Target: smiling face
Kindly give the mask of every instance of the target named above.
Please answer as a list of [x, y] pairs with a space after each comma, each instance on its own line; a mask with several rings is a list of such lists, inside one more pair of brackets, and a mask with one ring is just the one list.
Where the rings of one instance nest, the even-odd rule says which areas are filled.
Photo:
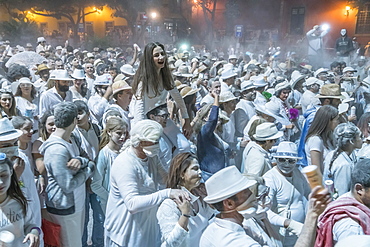
[[46, 121], [46, 125], [45, 123], [47, 133], [50, 135], [52, 133], [56, 130], [56, 128], [54, 120], [54, 116], [49, 116]]
[[163, 68], [165, 64], [166, 56], [162, 47], [158, 46], [153, 49], [153, 57], [154, 63], [159, 70]]
[[201, 179], [201, 172], [198, 161], [195, 159], [193, 159], [188, 167], [183, 174], [183, 186], [189, 190], [190, 192], [190, 190], [199, 186]]
[[21, 90], [22, 95], [29, 95], [31, 93], [32, 89], [32, 84], [28, 83], [21, 83], [19, 86]]
[[27, 120], [24, 124], [20, 129], [23, 133], [22, 134], [19, 138], [19, 141], [22, 143], [29, 143], [31, 141], [33, 132], [33, 126], [32, 122]]
[[288, 100], [287, 99], [291, 91], [286, 89], [285, 89], [281, 91], [279, 97], [282, 101]]

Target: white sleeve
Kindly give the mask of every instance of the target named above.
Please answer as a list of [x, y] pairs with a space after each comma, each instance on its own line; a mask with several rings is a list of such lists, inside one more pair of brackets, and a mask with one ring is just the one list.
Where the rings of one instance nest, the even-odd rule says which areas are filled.
[[182, 97], [177, 88], [176, 87], [169, 91], [169, 92], [171, 96], [174, 100], [175, 101], [178, 108], [180, 109], [181, 115], [183, 119], [187, 119], [189, 118], [188, 114], [187, 109], [184, 102]]
[[133, 103], [134, 108], [132, 112], [130, 112], [133, 116], [132, 126], [133, 125], [142, 120], [146, 119], [144, 112], [144, 104], [143, 97], [146, 97], [144, 96], [145, 95], [141, 96], [142, 92], [142, 83], [140, 82], [138, 86], [138, 89], [136, 94], [135, 96], [134, 94], [132, 99], [134, 104]]
[[186, 237], [189, 233], [178, 224], [178, 221], [181, 216], [181, 214], [175, 203], [171, 200], [165, 200], [158, 209], [157, 214], [158, 223], [160, 227], [162, 238], [162, 243], [161, 247], [176, 247], [181, 245]]
[[350, 218], [347, 218], [340, 220], [336, 223], [335, 223], [332, 231], [333, 233], [333, 240], [338, 241], [339, 241], [353, 235], [365, 235], [362, 228], [357, 222]]
[[[131, 162], [136, 162], [131, 160], [122, 160], [117, 157], [112, 167], [111, 175], [111, 180], [114, 179], [115, 185], [120, 193], [129, 212], [133, 214], [146, 210], [159, 205], [164, 199], [169, 198], [170, 192], [171, 189], [166, 189], [154, 192], [154, 193], [143, 195], [139, 193], [138, 183], [140, 183], [138, 175], [138, 171], [131, 165], [128, 164]], [[118, 164], [125, 164], [123, 166]], [[111, 186], [112, 185], [113, 181], [111, 181]], [[125, 156], [122, 157], [127, 158], [127, 156]]]

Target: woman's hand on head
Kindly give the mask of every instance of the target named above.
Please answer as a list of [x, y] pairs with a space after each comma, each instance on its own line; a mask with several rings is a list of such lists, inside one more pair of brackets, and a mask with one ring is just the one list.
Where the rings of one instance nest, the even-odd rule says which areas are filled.
[[30, 242], [29, 247], [39, 247], [40, 245], [39, 238], [38, 234], [28, 233], [30, 234], [27, 234], [23, 241], [23, 243], [26, 243], [28, 241]]

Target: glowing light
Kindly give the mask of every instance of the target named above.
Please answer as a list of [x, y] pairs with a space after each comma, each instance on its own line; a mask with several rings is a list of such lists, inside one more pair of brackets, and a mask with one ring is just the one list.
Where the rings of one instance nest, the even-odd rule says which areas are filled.
[[322, 30], [325, 31], [330, 29], [330, 25], [325, 23], [326, 24], [322, 24], [321, 27]]
[[193, 3], [196, 4], [199, 2], [197, 0], [193, 0]]
[[181, 49], [183, 50], [187, 50], [188, 49], [188, 45], [187, 44], [183, 44], [182, 46], [181, 44]]
[[151, 16], [153, 19], [157, 17], [157, 13], [155, 12], [151, 12]]
[[345, 10], [346, 8], [346, 11], [348, 11], [352, 8], [350, 6], [346, 6]]

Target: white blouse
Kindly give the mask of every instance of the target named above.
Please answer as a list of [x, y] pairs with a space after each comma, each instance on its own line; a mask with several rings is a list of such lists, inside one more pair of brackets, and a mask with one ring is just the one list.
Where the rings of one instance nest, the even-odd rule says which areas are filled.
[[199, 211], [195, 216], [190, 216], [188, 224], [188, 231], [182, 228], [178, 223], [178, 221], [181, 216], [181, 212], [178, 208], [176, 203], [173, 200], [169, 199], [164, 200], [160, 206], [157, 213], [157, 217], [161, 232], [162, 236], [162, 247], [198, 247], [201, 236], [203, 232], [208, 225], [209, 220], [216, 213], [213, 209], [204, 202], [203, 202], [197, 197], [189, 192], [184, 188], [181, 190], [187, 191], [192, 199], [191, 204], [193, 205], [197, 204]]

